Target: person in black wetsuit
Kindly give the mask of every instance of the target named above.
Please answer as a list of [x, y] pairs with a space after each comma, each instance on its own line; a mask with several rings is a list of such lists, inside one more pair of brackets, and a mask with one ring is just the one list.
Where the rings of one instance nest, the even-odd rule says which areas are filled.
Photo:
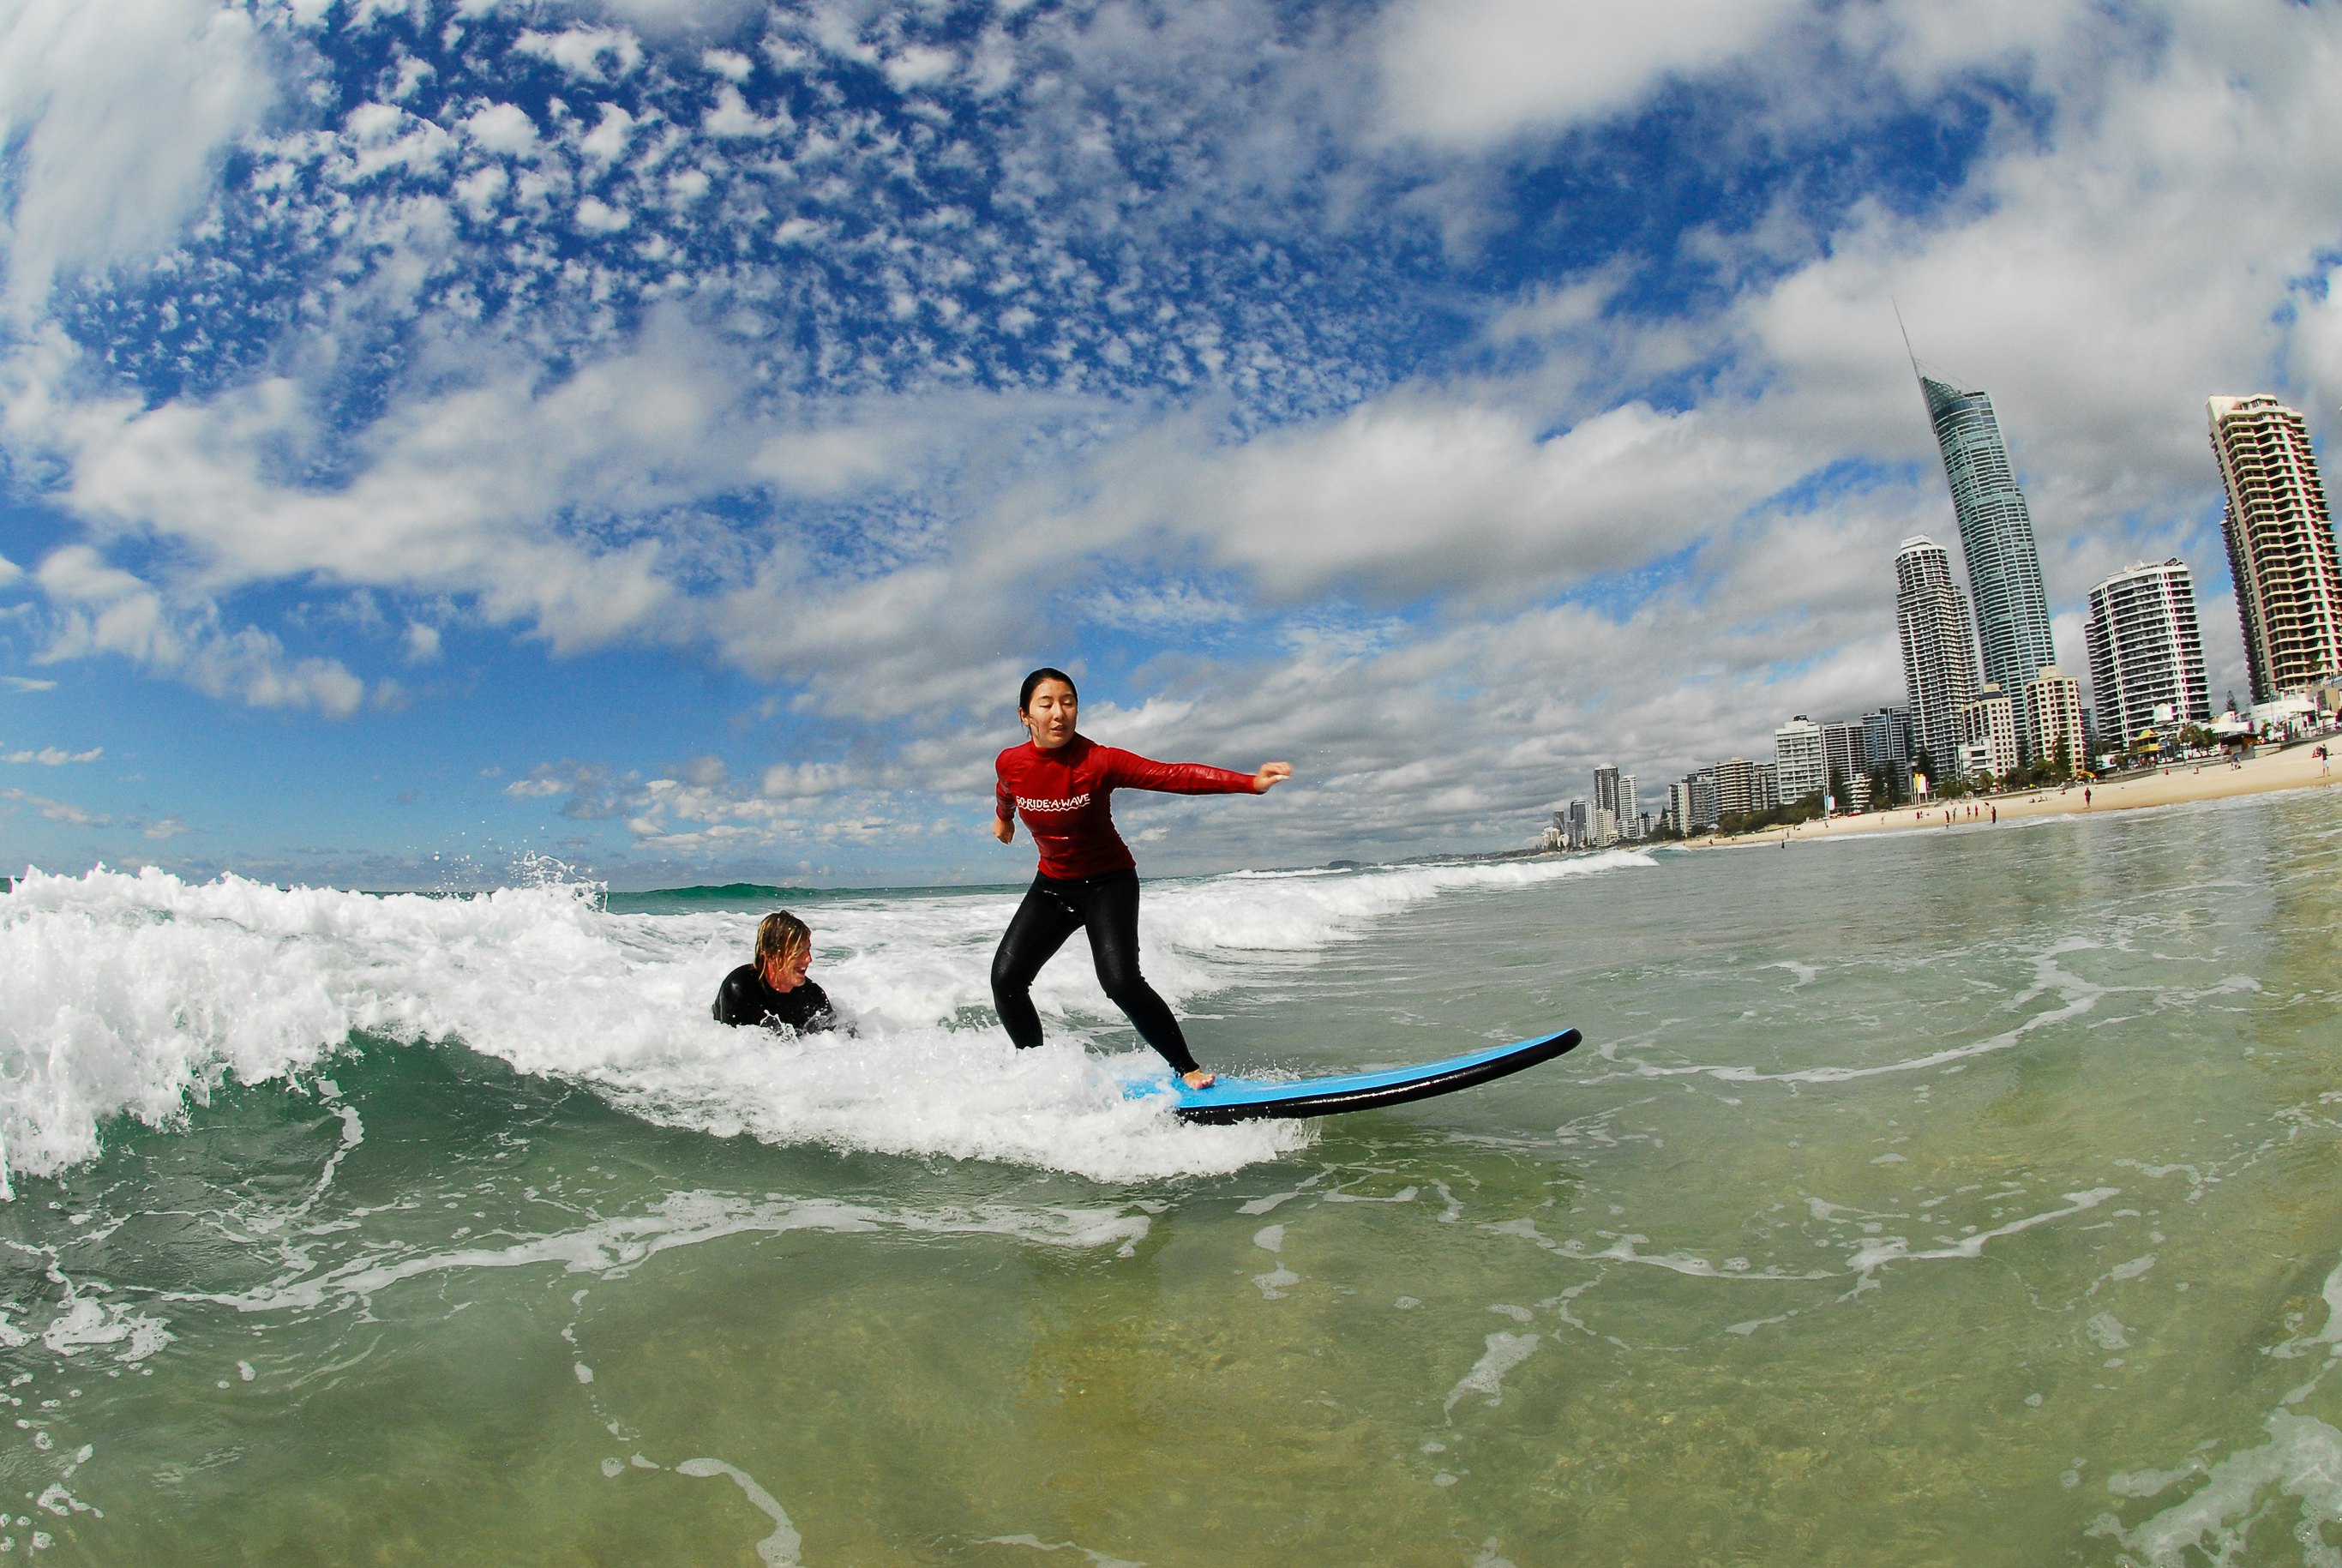
[[732, 971], [724, 981], [711, 1011], [716, 1021], [729, 1025], [786, 1026], [801, 1034], [825, 1031], [837, 1026], [837, 1017], [822, 987], [806, 977], [812, 956], [811, 931], [800, 919], [784, 911], [766, 916], [758, 926], [755, 960]]

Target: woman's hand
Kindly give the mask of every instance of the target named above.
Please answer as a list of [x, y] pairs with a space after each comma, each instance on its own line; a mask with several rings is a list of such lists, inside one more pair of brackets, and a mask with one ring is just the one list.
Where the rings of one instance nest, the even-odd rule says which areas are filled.
[[1252, 789], [1255, 794], [1265, 794], [1276, 784], [1290, 778], [1293, 774], [1291, 764], [1284, 762], [1270, 762], [1262, 765], [1252, 779]]
[[996, 816], [992, 825], [992, 831], [996, 839], [1003, 844], [1007, 844], [1013, 841], [1015, 826], [1013, 820]]

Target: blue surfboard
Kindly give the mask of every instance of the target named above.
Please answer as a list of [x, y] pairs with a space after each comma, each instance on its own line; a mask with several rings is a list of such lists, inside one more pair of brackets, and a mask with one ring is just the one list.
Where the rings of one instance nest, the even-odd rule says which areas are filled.
[[1405, 1068], [1279, 1081], [1221, 1075], [1209, 1088], [1193, 1089], [1176, 1078], [1136, 1080], [1125, 1085], [1126, 1098], [1168, 1093], [1176, 1097], [1176, 1114], [1184, 1122], [1221, 1124], [1264, 1118], [1303, 1118], [1393, 1105], [1455, 1092], [1496, 1080], [1563, 1054], [1581, 1043], [1580, 1032], [1572, 1030]]

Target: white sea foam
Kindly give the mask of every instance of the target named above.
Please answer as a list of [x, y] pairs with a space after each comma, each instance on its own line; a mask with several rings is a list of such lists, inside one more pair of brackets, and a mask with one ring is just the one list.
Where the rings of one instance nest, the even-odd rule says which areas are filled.
[[[706, 1011], [723, 974], [746, 955], [755, 917], [742, 913], [609, 914], [591, 887], [555, 884], [456, 899], [275, 887], [232, 877], [195, 884], [151, 869], [133, 874], [100, 869], [75, 878], [30, 873], [0, 899], [0, 1196], [9, 1174], [49, 1174], [95, 1156], [103, 1124], [120, 1115], [165, 1125], [231, 1078], [248, 1084], [305, 1074], [357, 1034], [362, 1049], [456, 1040], [523, 1073], [584, 1082], [630, 1113], [716, 1134], [886, 1153], [1000, 1159], [1109, 1179], [1229, 1171], [1296, 1146], [1306, 1135], [1285, 1123], [1209, 1129], [1176, 1124], [1162, 1101], [1125, 1101], [1118, 1079], [1160, 1067], [1149, 1053], [1089, 1051], [1101, 1026], [1123, 1027], [1077, 953], [1046, 968], [1034, 990], [1053, 1037], [1042, 1051], [1014, 1053], [991, 1020], [987, 967], [1013, 895], [885, 894], [823, 903], [817, 913], [816, 974], [859, 1027], [857, 1034], [786, 1041], [716, 1025]], [[1512, 889], [1652, 863], [1622, 854], [1556, 861], [1389, 868], [1316, 875], [1263, 874], [1149, 884], [1144, 926], [1149, 978], [1175, 1006], [1355, 938], [1396, 912], [1452, 892]], [[355, 1113], [345, 1113], [346, 1140], [363, 1136]]]

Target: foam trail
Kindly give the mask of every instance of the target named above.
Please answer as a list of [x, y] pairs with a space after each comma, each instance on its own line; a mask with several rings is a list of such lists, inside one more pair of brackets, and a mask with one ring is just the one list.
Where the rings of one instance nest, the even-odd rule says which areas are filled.
[[[194, 885], [151, 868], [133, 874], [98, 869], [77, 878], [30, 873], [0, 899], [0, 1193], [9, 1173], [51, 1174], [95, 1156], [100, 1125], [117, 1115], [165, 1126], [224, 1084], [302, 1078], [346, 1044], [458, 1041], [523, 1073], [583, 1082], [633, 1114], [716, 1134], [884, 1153], [1012, 1161], [1111, 1180], [1227, 1172], [1300, 1145], [1309, 1134], [1293, 1123], [1187, 1128], [1162, 1104], [1122, 1100], [1116, 1076], [1156, 1067], [1152, 1054], [1105, 1060], [1085, 1048], [1099, 1027], [1123, 1027], [1086, 964], [1066, 959], [1044, 970], [1034, 997], [1053, 1025], [1048, 1047], [1013, 1053], [990, 1022], [988, 959], [1016, 903], [1013, 894], [885, 894], [825, 901], [818, 911], [816, 972], [858, 1024], [858, 1034], [783, 1040], [727, 1030], [707, 1019], [707, 999], [749, 948], [755, 916], [736, 912], [611, 914], [593, 886], [554, 883], [459, 899], [271, 886], [230, 876]], [[1620, 854], [1561, 861], [1406, 867], [1324, 874], [1253, 874], [1150, 884], [1145, 925], [1149, 975], [1174, 1006], [1356, 939], [1398, 910], [1453, 893], [1513, 890], [1654, 864], [1644, 854]], [[347, 1147], [363, 1134], [354, 1111], [339, 1106]]]
[[796, 1568], [803, 1541], [778, 1501], [749, 1474], [719, 1459], [703, 1457], [686, 1460], [674, 1466], [677, 1473], [696, 1478], [722, 1475], [733, 1480], [748, 1501], [773, 1522], [775, 1530], [755, 1547], [761, 1561], [771, 1568]]

